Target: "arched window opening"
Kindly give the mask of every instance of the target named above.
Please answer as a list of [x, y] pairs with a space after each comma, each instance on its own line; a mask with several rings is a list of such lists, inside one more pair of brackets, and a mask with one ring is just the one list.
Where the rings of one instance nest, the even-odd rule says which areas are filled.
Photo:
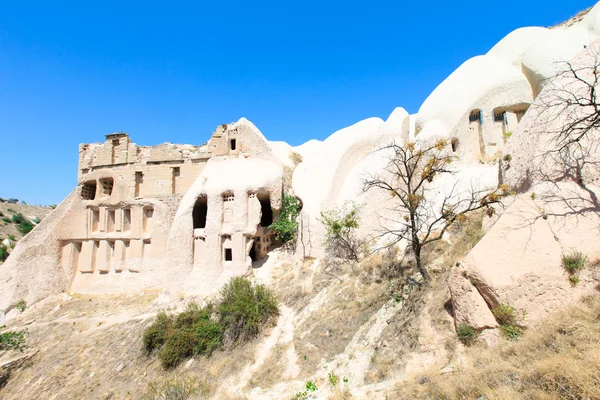
[[206, 227], [207, 211], [207, 200], [206, 196], [200, 196], [196, 201], [193, 210], [193, 229], [202, 229]]
[[481, 110], [472, 110], [469, 116], [469, 122], [478, 122], [482, 124], [482, 115]]
[[453, 137], [450, 142], [451, 144], [452, 151], [455, 152], [458, 150], [459, 140], [457, 137]]
[[268, 193], [258, 193], [257, 196], [261, 206], [261, 216], [260, 227], [267, 227], [273, 223], [273, 213], [270, 201], [270, 197]]

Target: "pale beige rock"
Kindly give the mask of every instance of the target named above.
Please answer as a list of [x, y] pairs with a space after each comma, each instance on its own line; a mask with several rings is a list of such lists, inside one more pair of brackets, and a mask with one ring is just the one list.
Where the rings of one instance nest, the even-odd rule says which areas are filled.
[[452, 270], [449, 280], [449, 287], [452, 298], [453, 313], [456, 325], [465, 324], [477, 330], [487, 329], [496, 327], [497, 323], [483, 298], [469, 279], [467, 269], [457, 265]]
[[[529, 324], [590, 292], [597, 284], [592, 270], [579, 273], [581, 283], [573, 288], [561, 263], [562, 255], [580, 250], [591, 261], [600, 258], [600, 229], [600, 208], [598, 204], [600, 171], [595, 163], [600, 160], [600, 155], [593, 143], [600, 140], [598, 132], [593, 130], [582, 144], [592, 149], [587, 157], [588, 165], [583, 168], [581, 182], [564, 172], [567, 166], [560, 161], [547, 155], [556, 145], [552, 138], [565, 124], [572, 110], [563, 113], [547, 106], [556, 88], [566, 84], [563, 76], [546, 85], [505, 147], [505, 155], [510, 155], [509, 162], [501, 166], [501, 182], [520, 192], [483, 238], [467, 256], [461, 264], [477, 287], [482, 300], [491, 308], [499, 303], [509, 304], [527, 315], [524, 324]], [[455, 315], [463, 319], [476, 318], [479, 312], [480, 298], [461, 295], [456, 301]], [[576, 69], [594, 63], [593, 52], [600, 48], [600, 41], [592, 43], [593, 48], [582, 51], [572, 62]], [[571, 84], [567, 77], [572, 93], [580, 93], [583, 87]]]
[[[543, 185], [537, 185], [537, 190], [540, 194], [537, 201], [532, 200], [528, 194], [519, 195], [516, 200], [504, 213], [492, 228], [461, 263], [480, 289], [480, 296], [469, 297], [461, 296], [455, 302], [453, 290], [453, 300], [455, 315], [463, 319], [476, 318], [483, 298], [491, 308], [498, 303], [510, 304], [520, 311], [526, 312], [525, 324], [535, 321], [588, 293], [598, 283], [586, 278], [590, 272], [581, 272], [582, 282], [576, 287], [572, 287], [561, 263], [562, 254], [567, 254], [573, 251], [583, 251], [591, 261], [600, 257], [600, 250], [596, 244], [600, 242], [600, 216], [597, 211], [571, 213], [580, 201], [572, 200], [561, 202], [544, 190]], [[567, 182], [549, 185], [560, 197], [568, 193], [582, 197], [587, 194], [573, 183]]]
[[497, 345], [500, 342], [501, 338], [500, 332], [496, 329], [486, 329], [480, 333], [477, 339], [479, 341], [485, 343], [488, 347], [492, 347]]

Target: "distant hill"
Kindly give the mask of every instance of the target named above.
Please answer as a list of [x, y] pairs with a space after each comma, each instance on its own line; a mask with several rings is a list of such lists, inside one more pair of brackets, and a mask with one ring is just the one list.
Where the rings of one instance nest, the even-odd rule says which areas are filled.
[[[0, 201], [0, 263], [3, 263], [2, 254], [5, 250], [9, 253], [16, 244], [24, 235], [23, 233], [24, 229], [19, 230], [19, 223], [14, 221], [19, 221], [19, 217], [14, 215], [21, 214], [24, 218], [24, 220], [29, 222], [34, 226], [46, 217], [54, 208], [50, 206], [40, 206], [21, 204], [15, 204]], [[7, 239], [10, 243], [6, 242]]]

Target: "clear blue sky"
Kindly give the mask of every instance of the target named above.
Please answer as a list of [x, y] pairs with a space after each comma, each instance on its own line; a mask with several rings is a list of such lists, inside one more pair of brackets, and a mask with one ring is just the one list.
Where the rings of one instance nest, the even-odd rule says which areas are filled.
[[395, 107], [402, 106], [413, 114], [436, 86], [466, 59], [486, 52], [511, 30], [528, 25], [550, 26], [564, 20], [596, 2], [590, 0], [427, 1], [379, 1], [349, 2], [305, 1], [299, 2], [229, 1], [163, 2], [143, 1], [4, 1], [0, 2], [0, 197], [14, 197], [38, 204], [57, 204], [76, 186], [78, 143], [103, 142], [105, 133], [127, 131], [135, 142], [145, 146], [165, 142], [203, 144], [217, 125], [248, 117], [271, 140], [284, 140], [295, 146], [312, 138], [323, 139], [336, 130], [373, 115], [386, 118]]

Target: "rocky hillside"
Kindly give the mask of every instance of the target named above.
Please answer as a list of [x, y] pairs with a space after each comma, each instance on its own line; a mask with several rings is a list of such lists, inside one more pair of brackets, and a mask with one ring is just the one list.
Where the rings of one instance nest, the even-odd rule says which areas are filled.
[[[0, 252], [5, 251], [9, 253], [19, 240], [32, 228], [49, 214], [54, 208], [50, 206], [41, 206], [29, 205], [18, 203], [12, 203], [5, 200], [0, 202], [0, 245], [4, 250], [0, 250]], [[0, 256], [0, 264], [4, 261]]]
[[66, 294], [54, 296], [21, 311], [11, 310], [11, 331], [28, 331], [25, 352], [3, 352], [0, 363], [6, 382], [1, 391], [3, 399], [34, 398], [58, 399], [69, 398], [106, 399], [176, 398], [159, 396], [152, 392], [158, 387], [171, 388], [186, 384], [199, 390], [192, 398], [237, 399], [282, 399], [293, 398], [306, 390], [307, 381], [315, 384], [314, 398], [355, 398], [384, 399], [401, 379], [425, 367], [456, 358], [464, 348], [453, 333], [453, 323], [448, 307], [450, 297], [446, 283], [450, 266], [464, 255], [482, 235], [481, 222], [468, 222], [462, 231], [454, 230], [451, 245], [445, 241], [425, 255], [437, 280], [430, 288], [425, 286], [407, 263], [396, 264], [396, 253], [372, 255], [358, 264], [338, 264], [322, 259], [293, 260], [288, 250], [280, 249], [273, 251], [267, 261], [248, 276], [254, 281], [266, 284], [280, 298], [280, 315], [255, 339], [244, 345], [217, 351], [210, 357], [201, 356], [190, 359], [171, 371], [163, 369], [156, 355], [146, 356], [143, 351], [142, 334], [160, 310], [181, 311], [192, 298], [175, 297], [153, 291], [101, 296]]
[[[427, 252], [426, 259], [435, 282], [426, 287], [407, 259], [397, 264], [395, 253], [373, 255], [356, 264], [337, 264], [324, 259], [307, 259], [301, 262], [292, 262], [289, 252], [283, 249], [275, 250], [263, 265], [253, 270], [249, 276], [254, 282], [266, 284], [280, 298], [280, 315], [269, 323], [258, 337], [243, 345], [218, 350], [210, 356], [199, 356], [189, 359], [173, 369], [164, 369], [156, 355], [144, 353], [142, 336], [160, 311], [181, 312], [192, 299], [153, 291], [108, 295], [63, 294], [51, 297], [24, 310], [11, 312], [11, 331], [26, 331], [24, 352], [0, 351], [0, 392], [3, 399], [343, 399], [483, 398], [494, 399], [536, 398], [599, 398], [600, 332], [598, 295], [588, 297], [573, 309], [551, 315], [536, 328], [521, 331], [515, 336], [503, 335], [493, 349], [486, 349], [484, 342], [461, 331], [456, 336], [448, 283], [451, 267], [468, 252], [484, 233], [481, 220], [466, 221], [445, 240]], [[527, 371], [520, 369], [524, 363], [531, 366]], [[524, 390], [533, 397], [521, 397]]]

